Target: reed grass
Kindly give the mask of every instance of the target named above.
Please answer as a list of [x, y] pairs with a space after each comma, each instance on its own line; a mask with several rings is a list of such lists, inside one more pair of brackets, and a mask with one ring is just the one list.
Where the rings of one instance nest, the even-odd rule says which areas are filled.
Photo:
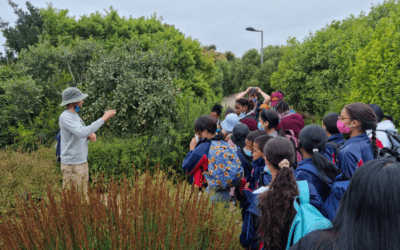
[[78, 191], [75, 186], [70, 189], [55, 192], [48, 184], [47, 189], [48, 201], [43, 200], [36, 204], [33, 200], [25, 201], [21, 199], [17, 199], [17, 212], [11, 216], [2, 218], [0, 225], [0, 249], [7, 249], [241, 249], [237, 239], [240, 232], [240, 211], [236, 208], [227, 209], [222, 203], [211, 204], [207, 194], [199, 192], [185, 182], [173, 183], [163, 171], [157, 171], [153, 174], [147, 172], [140, 176], [136, 175], [129, 179], [124, 176], [123, 181], [117, 184], [113, 179], [107, 188], [108, 193], [101, 195], [100, 184], [90, 188], [86, 200], [82, 191]]

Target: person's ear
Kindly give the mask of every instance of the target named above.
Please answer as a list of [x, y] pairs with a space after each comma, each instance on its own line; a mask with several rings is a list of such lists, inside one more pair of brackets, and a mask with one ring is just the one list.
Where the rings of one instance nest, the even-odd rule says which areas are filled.
[[267, 129], [269, 125], [269, 122], [267, 120], [264, 124], [264, 127]]
[[356, 127], [361, 127], [362, 126], [361, 122], [357, 120], [353, 120], [350, 125], [352, 126], [350, 127], [358, 128]]

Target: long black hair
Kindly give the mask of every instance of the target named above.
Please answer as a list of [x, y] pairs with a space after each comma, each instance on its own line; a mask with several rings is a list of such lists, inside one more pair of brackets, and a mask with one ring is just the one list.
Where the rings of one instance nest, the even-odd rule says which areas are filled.
[[377, 158], [378, 152], [378, 148], [376, 142], [376, 133], [377, 121], [377, 117], [371, 107], [370, 108], [367, 104], [361, 103], [354, 103], [347, 105], [344, 107], [352, 120], [356, 120], [360, 122], [362, 127], [362, 131], [364, 132], [367, 130], [372, 130], [372, 143], [374, 155], [374, 158]]
[[341, 246], [333, 246], [343, 250], [351, 250], [360, 249], [364, 250], [385, 249], [400, 249], [400, 164], [386, 159], [378, 159], [366, 162], [355, 172], [347, 189], [340, 203], [336, 217], [332, 222], [332, 228], [325, 230], [317, 242], [316, 249], [325, 249], [324, 246], [330, 246], [329, 249], [332, 249], [332, 242], [338, 241]]
[[326, 133], [323, 128], [319, 126], [314, 124], [315, 125], [309, 125], [302, 129], [299, 137], [300, 143], [299, 148], [303, 148], [308, 154], [312, 155], [312, 161], [318, 170], [320, 179], [327, 184], [332, 183], [336, 176], [340, 174], [341, 172], [335, 165], [324, 157], [322, 153], [325, 149], [327, 142], [327, 137]]
[[369, 105], [372, 109], [377, 117], [378, 122], [380, 122], [385, 118], [391, 121], [393, 121], [393, 117], [389, 115], [385, 115], [381, 107], [375, 104], [369, 104]]
[[212, 134], [216, 134], [216, 136], [210, 140], [223, 140], [223, 136], [222, 132], [220, 132], [216, 133], [217, 129], [217, 120], [209, 115], [202, 115], [204, 116], [200, 116], [195, 122], [195, 131], [200, 134], [205, 130]]
[[296, 211], [293, 204], [296, 196], [299, 195], [299, 190], [295, 178], [293, 170], [288, 167], [280, 167], [279, 164], [286, 159], [290, 165], [293, 165], [295, 158], [295, 150], [293, 144], [285, 138], [279, 137], [275, 137], [267, 142], [264, 148], [264, 153], [265, 157], [272, 167], [279, 171], [274, 180], [271, 182], [269, 190], [259, 195], [260, 209], [261, 214], [259, 230], [261, 231], [265, 249], [285, 249], [288, 242], [290, 227], [296, 214]]
[[278, 113], [274, 110], [273, 109], [269, 109], [267, 110], [263, 110], [260, 115], [260, 117], [264, 123], [265, 122], [268, 121], [268, 129], [274, 128], [278, 133], [278, 135], [283, 137], [284, 135], [282, 130], [279, 126], [280, 120], [279, 122], [279, 117]]

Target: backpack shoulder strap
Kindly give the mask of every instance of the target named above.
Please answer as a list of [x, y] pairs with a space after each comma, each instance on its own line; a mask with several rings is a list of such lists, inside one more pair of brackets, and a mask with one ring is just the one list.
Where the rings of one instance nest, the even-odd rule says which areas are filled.
[[300, 195], [298, 196], [300, 200], [300, 204], [305, 204], [309, 203], [310, 196], [309, 193], [309, 189], [307, 181], [297, 181], [298, 186]]
[[341, 144], [336, 143], [338, 142], [333, 141], [329, 141], [328, 143], [327, 141], [327, 145], [328, 145], [332, 146], [335, 150], [341, 146]]

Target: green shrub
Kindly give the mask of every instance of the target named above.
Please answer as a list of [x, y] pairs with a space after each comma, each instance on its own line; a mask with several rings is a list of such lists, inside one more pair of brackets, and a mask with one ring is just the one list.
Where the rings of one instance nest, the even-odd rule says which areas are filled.
[[400, 24], [400, 19], [398, 13], [391, 12], [389, 16], [381, 19], [373, 32], [372, 39], [365, 48], [360, 50], [357, 54], [357, 58], [355, 63], [351, 70], [353, 72], [352, 83], [352, 88], [351, 95], [347, 97], [348, 102], [356, 102], [373, 103], [381, 106], [384, 111], [393, 116], [399, 126], [400, 116], [400, 74], [399, 70], [400, 58], [400, 32], [398, 28]]
[[32, 202], [19, 202], [16, 217], [4, 217], [4, 223], [0, 223], [0, 245], [7, 249], [23, 248], [48, 249], [240, 249], [239, 241], [240, 225], [240, 211], [237, 207], [226, 208], [221, 204], [211, 204], [207, 194], [201, 194], [183, 182], [175, 186], [162, 172], [158, 172], [154, 175], [145, 174], [140, 177], [124, 179], [120, 187], [114, 182], [107, 188], [110, 192], [106, 195], [107, 203], [104, 202], [98, 188], [90, 189], [87, 202], [77, 192], [75, 188], [58, 193], [48, 189], [48, 201], [39, 203], [40, 209]]
[[141, 52], [141, 48], [136, 42], [130, 42], [122, 47], [115, 47], [112, 51], [102, 53], [94, 57], [87, 72], [85, 83], [83, 85], [84, 92], [90, 95], [84, 100], [91, 105], [86, 105], [83, 117], [89, 120], [97, 119], [102, 116], [105, 110], [109, 107], [117, 110], [117, 115], [107, 122], [110, 125], [108, 130], [115, 135], [124, 136], [145, 131], [162, 130], [171, 126], [176, 120], [176, 99], [181, 98], [178, 89], [172, 82], [172, 76], [167, 66], [172, 56], [165, 48], [160, 48], [155, 52]]

